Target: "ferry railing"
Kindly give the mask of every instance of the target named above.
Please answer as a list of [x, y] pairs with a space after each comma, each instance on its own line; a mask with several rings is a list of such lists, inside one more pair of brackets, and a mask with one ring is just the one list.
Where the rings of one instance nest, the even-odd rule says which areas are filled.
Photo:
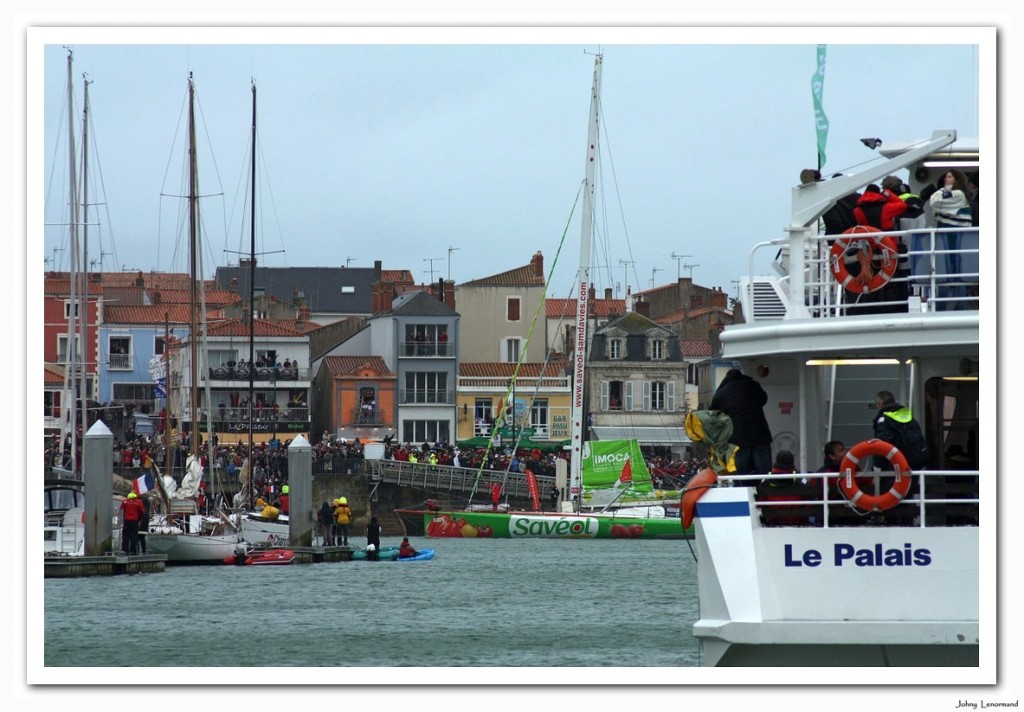
[[[832, 276], [833, 246], [843, 235], [814, 235], [804, 240], [803, 268], [804, 272], [802, 301], [789, 294], [790, 305], [801, 302], [812, 317], [823, 318], [869, 313], [930, 312], [967, 309], [976, 310], [980, 307], [979, 228], [925, 228], [909, 230], [866, 233], [871, 238], [894, 237], [900, 247], [896, 271], [883, 288], [867, 294], [857, 294], [846, 289]], [[800, 260], [789, 254], [789, 240], [779, 239], [759, 243], [752, 248], [750, 260], [752, 275], [756, 254], [767, 249], [775, 251], [775, 262], [782, 276], [778, 283], [789, 293], [792, 270], [799, 269]], [[770, 320], [772, 316], [759, 316], [756, 310], [748, 306], [754, 303], [754, 283], [752, 280], [745, 295], [745, 316], [748, 321]], [[905, 287], [906, 297], [892, 298], [901, 286]]]
[[[845, 476], [840, 473], [815, 473], [728, 475], [719, 477], [718, 486], [752, 486], [757, 488], [756, 504], [764, 526], [844, 527], [860, 525], [877, 526], [881, 520], [891, 525], [919, 527], [977, 526], [980, 519], [978, 491], [978, 470], [924, 470], [910, 473], [913, 482], [908, 495], [893, 508], [880, 512], [859, 510], [829, 481]], [[876, 495], [887, 492], [895, 472], [869, 471], [855, 474], [857, 481], [873, 480], [874, 491], [866, 493]], [[770, 482], [776, 482], [779, 486], [770, 489]]]

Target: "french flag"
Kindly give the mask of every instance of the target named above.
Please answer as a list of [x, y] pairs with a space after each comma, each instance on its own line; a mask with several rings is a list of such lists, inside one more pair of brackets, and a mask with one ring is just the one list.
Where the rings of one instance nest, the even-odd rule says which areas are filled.
[[133, 490], [136, 494], [141, 495], [153, 489], [154, 487], [154, 483], [151, 474], [147, 473], [135, 479], [133, 483]]

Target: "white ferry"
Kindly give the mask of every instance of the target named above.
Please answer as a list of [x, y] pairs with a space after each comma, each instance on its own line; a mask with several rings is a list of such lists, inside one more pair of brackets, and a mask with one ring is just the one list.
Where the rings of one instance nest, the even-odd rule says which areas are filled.
[[[979, 429], [980, 410], [994, 414], [994, 403], [982, 403], [979, 391], [979, 227], [963, 228], [950, 250], [949, 228], [869, 234], [876, 251], [874, 267], [884, 284], [903, 287], [905, 297], [866, 303], [839, 282], [848, 277], [844, 254], [862, 235], [820, 236], [819, 218], [841, 198], [893, 174], [903, 176], [914, 194], [938, 182], [951, 167], [970, 174], [979, 170], [977, 141], [958, 141], [955, 131], [936, 131], [929, 140], [881, 151], [886, 161], [858, 174], [810, 181], [793, 189], [792, 222], [784, 239], [760, 243], [753, 251], [772, 250], [778, 275], [741, 280], [742, 322], [721, 333], [721, 367], [736, 367], [759, 381], [769, 395], [765, 411], [774, 436], [773, 453], [786, 448], [796, 455], [797, 478], [768, 477], [803, 487], [804, 496], [765, 498], [765, 476], [720, 475], [693, 508], [700, 616], [693, 628], [704, 666], [890, 666], [978, 668], [980, 657], [979, 607], [994, 614], [995, 600], [981, 600], [980, 546], [994, 544], [994, 520], [983, 517], [979, 502], [994, 495], [994, 470], [979, 478], [979, 453], [994, 452], [994, 421]], [[876, 392], [888, 390], [919, 420], [928, 442], [929, 464], [897, 479], [870, 458]], [[862, 456], [845, 458], [838, 475], [814, 474], [822, 465], [824, 444], [836, 439]], [[908, 246], [909, 272], [880, 265], [887, 236]], [[856, 506], [836, 487], [845, 483], [866, 496]], [[985, 250], [995, 249], [994, 225], [985, 224]], [[988, 344], [985, 364], [994, 364], [993, 344]]]

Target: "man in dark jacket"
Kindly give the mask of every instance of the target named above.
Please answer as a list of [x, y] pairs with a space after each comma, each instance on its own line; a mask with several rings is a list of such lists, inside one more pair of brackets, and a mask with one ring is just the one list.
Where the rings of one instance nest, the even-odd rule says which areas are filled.
[[733, 426], [733, 434], [730, 442], [740, 448], [734, 457], [738, 474], [757, 473], [768, 473], [772, 466], [771, 444], [772, 436], [762, 408], [767, 402], [767, 394], [758, 382], [736, 369], [730, 369], [718, 387], [709, 406], [711, 410], [720, 410], [731, 418]]

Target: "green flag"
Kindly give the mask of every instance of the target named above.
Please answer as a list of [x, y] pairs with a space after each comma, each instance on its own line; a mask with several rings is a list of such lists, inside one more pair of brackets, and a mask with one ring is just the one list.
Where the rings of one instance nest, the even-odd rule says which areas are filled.
[[823, 108], [823, 90], [826, 60], [826, 45], [817, 45], [817, 67], [812, 79], [812, 92], [817, 140], [818, 166], [819, 170], [825, 165], [826, 159], [825, 149], [828, 135], [829, 123]]

